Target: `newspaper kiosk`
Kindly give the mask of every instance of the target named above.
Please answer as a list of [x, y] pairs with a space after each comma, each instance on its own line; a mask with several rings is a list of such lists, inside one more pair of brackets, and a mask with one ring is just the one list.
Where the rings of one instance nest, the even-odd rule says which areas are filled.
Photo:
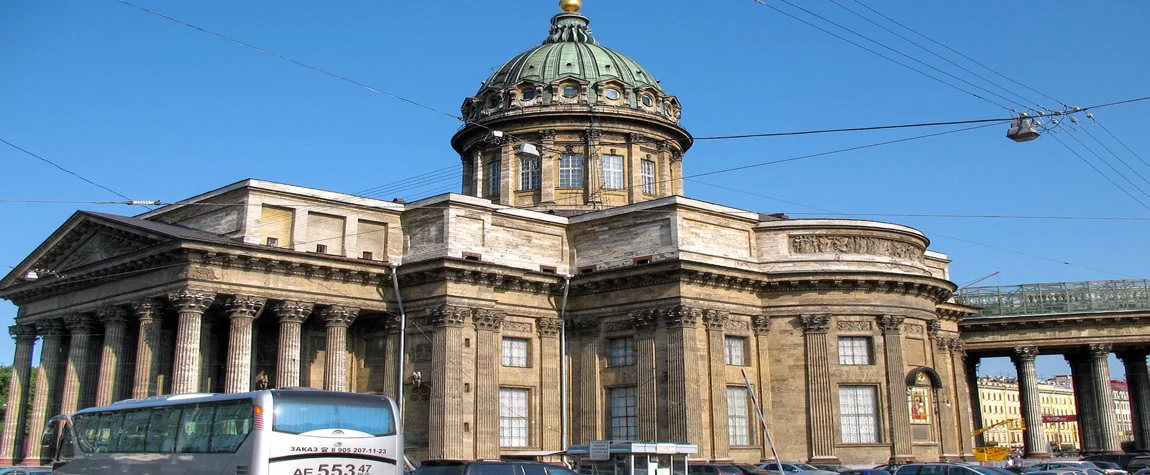
[[593, 441], [586, 445], [573, 445], [568, 448], [567, 454], [575, 459], [575, 467], [580, 475], [686, 475], [688, 456], [698, 453], [698, 446], [691, 444], [669, 443]]

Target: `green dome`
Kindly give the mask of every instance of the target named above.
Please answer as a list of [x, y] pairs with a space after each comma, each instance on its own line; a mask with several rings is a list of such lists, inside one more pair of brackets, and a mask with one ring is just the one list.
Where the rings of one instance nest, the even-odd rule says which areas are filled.
[[588, 18], [578, 13], [565, 13], [554, 16], [550, 34], [543, 44], [514, 57], [497, 70], [483, 85], [483, 89], [503, 89], [515, 86], [525, 81], [548, 84], [565, 77], [572, 77], [596, 84], [613, 79], [635, 88], [651, 87], [662, 92], [659, 82], [644, 68], [630, 58], [616, 51], [601, 46], [591, 35]]

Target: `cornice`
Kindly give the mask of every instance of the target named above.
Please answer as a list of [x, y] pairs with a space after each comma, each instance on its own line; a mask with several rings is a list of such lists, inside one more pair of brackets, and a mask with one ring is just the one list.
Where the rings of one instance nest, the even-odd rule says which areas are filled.
[[1133, 315], [1074, 315], [1070, 314], [1054, 315], [1030, 315], [1018, 317], [991, 317], [969, 318], [963, 320], [958, 324], [961, 334], [987, 333], [1005, 330], [1036, 329], [1052, 330], [1063, 328], [1140, 326], [1150, 325], [1150, 313], [1143, 312]]

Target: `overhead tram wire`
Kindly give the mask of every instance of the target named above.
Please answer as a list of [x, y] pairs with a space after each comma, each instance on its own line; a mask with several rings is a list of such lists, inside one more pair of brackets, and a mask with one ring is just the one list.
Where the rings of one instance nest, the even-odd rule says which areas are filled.
[[863, 15], [841, 3], [837, 0], [828, 0], [828, 1], [858, 17], [892, 34], [938, 58], [987, 83], [995, 86], [1021, 100], [1038, 106], [1037, 111], [1043, 111], [1047, 108], [1042, 107], [1038, 102], [1024, 97], [1005, 87], [951, 60], [943, 56], [913, 40]]
[[1128, 151], [1137, 158], [1145, 165], [1150, 168], [1150, 164], [1137, 153], [1128, 146], [1100, 122], [1095, 117], [1094, 121], [1097, 125]]
[[950, 51], [998, 76], [1035, 93], [1045, 97], [1065, 107], [1066, 103], [1007, 76], [980, 62], [930, 37], [925, 35], [910, 27], [901, 23], [865, 4], [860, 0], [851, 0], [885, 19], [927, 40]]
[[1092, 138], [1096, 143], [1121, 162], [1124, 166], [1149, 185], [1150, 185], [1150, 181], [1129, 164], [1120, 156], [1108, 147], [1090, 132], [1086, 126], [1082, 127], [1082, 131]]
[[1077, 151], [1058, 138], [1056, 134], [1050, 134], [1049, 136], [1062, 145], [1069, 151], [1085, 163], [1114, 186], [1120, 190], [1140, 205], [1150, 211], [1150, 206], [1148, 206], [1112, 179], [1091, 163]]
[[1116, 168], [1112, 164], [1093, 149], [1079, 139], [1072, 133], [1068, 133], [1067, 135], [1108, 167], [1112, 171], [1131, 185], [1134, 189], [1138, 191], [1148, 198], [1150, 198], [1150, 195], [1141, 187], [1128, 178], [1127, 176]]
[[[12, 148], [46, 163], [85, 182], [109, 192], [117, 196], [126, 200], [131, 201], [128, 197], [106, 186], [95, 182], [54, 162], [28, 150], [18, 146], [0, 137], [0, 141]], [[151, 208], [143, 206], [150, 210]]]
[[[1017, 113], [1015, 109], [987, 98], [942, 79], [855, 42], [776, 7], [763, 0], [751, 0], [761, 5], [857, 47], [957, 90], [975, 97], [996, 106]], [[795, 5], [786, 0], [780, 0], [791, 6], [844, 30], [944, 74], [965, 83], [1024, 109], [1028, 110], [1029, 106], [1019, 103], [948, 73], [869, 38], [852, 30]]]
[[[1131, 279], [1140, 279], [1137, 277], [1074, 263], [1067, 261], [1038, 255], [993, 245], [978, 242], [934, 232], [923, 228], [917, 229], [933, 237], [943, 238], [1023, 256], [1050, 262]], [[846, 217], [859, 217], [856, 215], [839, 212], [819, 207], [776, 198], [750, 191], [694, 180], [694, 182], [714, 187], [758, 197], [793, 204], [807, 208], [822, 211], [828, 214]]]

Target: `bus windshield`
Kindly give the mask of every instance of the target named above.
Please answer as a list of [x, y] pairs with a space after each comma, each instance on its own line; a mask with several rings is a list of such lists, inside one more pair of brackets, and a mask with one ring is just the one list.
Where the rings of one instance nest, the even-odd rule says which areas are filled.
[[325, 394], [309, 394], [305, 392], [276, 392], [274, 402], [274, 421], [273, 430], [284, 433], [297, 434], [318, 430], [333, 429], [358, 431], [376, 436], [394, 435], [396, 431], [394, 418], [390, 406], [384, 397], [375, 398], [351, 397], [342, 398]]

